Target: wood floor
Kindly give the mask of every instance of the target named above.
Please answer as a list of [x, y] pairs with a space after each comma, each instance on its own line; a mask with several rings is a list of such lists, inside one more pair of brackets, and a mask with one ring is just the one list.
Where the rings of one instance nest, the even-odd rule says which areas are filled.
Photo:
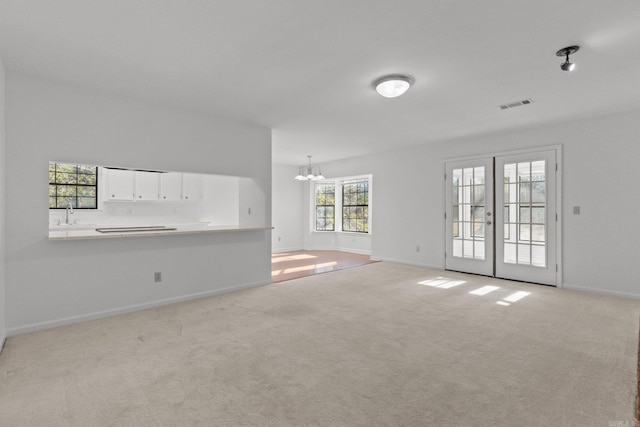
[[339, 251], [306, 251], [296, 251], [280, 253], [274, 253], [272, 256], [272, 278], [273, 282], [279, 282], [322, 273], [339, 270], [371, 263], [376, 261], [371, 261], [369, 255], [365, 255]]

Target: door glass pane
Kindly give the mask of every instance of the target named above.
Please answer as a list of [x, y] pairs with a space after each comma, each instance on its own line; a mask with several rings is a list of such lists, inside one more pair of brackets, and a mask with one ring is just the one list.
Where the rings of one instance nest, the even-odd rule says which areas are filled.
[[517, 263], [520, 264], [530, 265], [532, 263], [530, 262], [531, 246], [528, 244], [518, 244], [517, 247]]
[[517, 263], [516, 250], [516, 246], [515, 244], [505, 243], [504, 250], [504, 262], [513, 264]]
[[546, 264], [545, 255], [546, 257], [546, 247], [541, 245], [533, 245], [531, 248], [531, 259], [532, 265], [540, 267], [544, 267]]
[[541, 267], [546, 267], [546, 249], [545, 245], [546, 237], [546, 161], [539, 161], [504, 164], [503, 174], [504, 186], [504, 222], [505, 226], [504, 241], [504, 263], [531, 265]]
[[453, 256], [456, 257], [462, 257], [462, 240], [460, 239], [455, 239], [453, 242]]

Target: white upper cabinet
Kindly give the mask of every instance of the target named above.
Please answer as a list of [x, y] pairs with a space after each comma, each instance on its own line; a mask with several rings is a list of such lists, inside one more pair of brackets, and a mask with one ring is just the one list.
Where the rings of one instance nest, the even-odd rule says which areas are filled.
[[135, 171], [135, 200], [158, 200], [159, 196], [159, 174], [155, 172]]
[[107, 183], [107, 200], [118, 200], [129, 201], [134, 200], [134, 175], [133, 171], [116, 169], [104, 169]]
[[180, 201], [182, 198], [182, 174], [180, 173], [169, 172], [160, 174], [160, 201]]
[[182, 179], [183, 177], [183, 200], [188, 201], [200, 201], [203, 196], [203, 184], [202, 175], [198, 174], [184, 173]]

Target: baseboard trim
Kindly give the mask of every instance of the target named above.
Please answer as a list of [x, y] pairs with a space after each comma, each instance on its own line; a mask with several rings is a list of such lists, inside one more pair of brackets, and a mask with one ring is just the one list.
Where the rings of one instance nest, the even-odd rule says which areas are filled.
[[133, 305], [115, 309], [107, 310], [76, 316], [50, 321], [42, 322], [19, 327], [13, 328], [7, 330], [7, 337], [63, 326], [109, 317], [177, 303], [213, 296], [226, 293], [263, 286], [273, 283], [269, 280], [234, 286], [197, 293], [159, 300], [146, 303]]
[[370, 251], [348, 248], [332, 246], [315, 246], [313, 247], [308, 247], [300, 250], [317, 251], [321, 251], [325, 250], [330, 251], [338, 251], [350, 253], [354, 253], [364, 255], [371, 255]]
[[282, 253], [289, 252], [305, 250], [301, 247], [293, 247], [291, 248], [281, 248], [276, 250], [272, 250], [272, 253], [276, 254], [277, 253]]
[[560, 287], [563, 289], [580, 291], [585, 292], [593, 293], [610, 296], [635, 299], [640, 299], [640, 294], [631, 293], [598, 289], [591, 288], [572, 285], [571, 284], [563, 283]]
[[383, 261], [414, 266], [444, 271], [441, 266], [435, 266], [423, 263], [419, 263], [400, 259], [381, 257], [377, 257], [373, 258], [373, 257], [370, 259], [377, 261]]

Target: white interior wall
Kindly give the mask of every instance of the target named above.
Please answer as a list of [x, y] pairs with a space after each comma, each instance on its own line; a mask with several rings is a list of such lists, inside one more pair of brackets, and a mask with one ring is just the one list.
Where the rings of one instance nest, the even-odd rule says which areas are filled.
[[212, 175], [203, 175], [204, 183], [204, 196], [203, 200], [200, 204], [201, 208], [200, 220], [218, 225], [235, 225], [239, 224], [239, 177]]
[[273, 187], [272, 191], [273, 219], [272, 248], [273, 252], [284, 252], [304, 249], [303, 230], [303, 222], [305, 218], [303, 208], [303, 200], [304, 188], [309, 184], [294, 180], [298, 172], [298, 167], [294, 166], [273, 164]]
[[[270, 231], [235, 232], [75, 241], [48, 241], [47, 166], [50, 159], [64, 159], [81, 163], [118, 165], [122, 167], [245, 176], [251, 181], [251, 195], [263, 196], [244, 201], [255, 206], [261, 217], [262, 226], [271, 225], [271, 133], [270, 129], [81, 89], [8, 71], [6, 91], [6, 206], [11, 206], [6, 211], [6, 326], [9, 335], [229, 290], [270, 283]], [[162, 271], [163, 282], [153, 283], [153, 272]]]
[[[442, 268], [444, 251], [443, 224], [444, 201], [443, 166], [445, 159], [502, 152], [541, 146], [562, 145], [562, 205], [563, 247], [562, 262], [564, 287], [574, 288], [625, 296], [640, 297], [635, 266], [640, 249], [640, 242], [633, 219], [636, 212], [640, 211], [640, 198], [636, 197], [637, 162], [640, 157], [640, 112], [626, 113], [487, 136], [450, 141], [323, 164], [322, 171], [327, 177], [372, 173], [375, 184], [375, 203], [373, 215], [372, 258]], [[581, 215], [572, 215], [572, 206], [581, 206]], [[309, 203], [307, 190], [305, 203]]]
[[5, 282], [5, 205], [5, 172], [6, 168], [5, 153], [5, 70], [0, 60], [0, 348], [1, 350], [6, 336], [6, 324]]

